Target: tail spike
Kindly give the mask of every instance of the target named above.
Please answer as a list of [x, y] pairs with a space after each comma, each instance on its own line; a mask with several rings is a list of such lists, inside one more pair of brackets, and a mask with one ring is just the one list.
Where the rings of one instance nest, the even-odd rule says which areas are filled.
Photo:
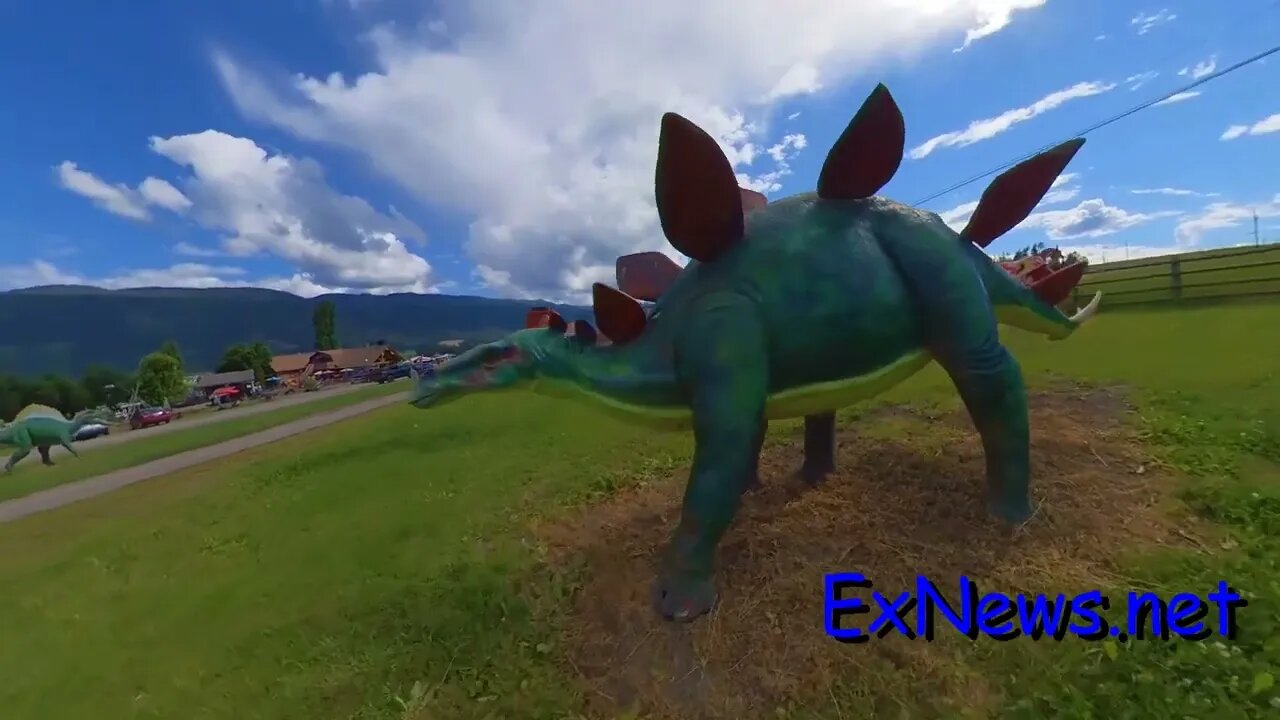
[[960, 233], [962, 237], [980, 247], [986, 247], [993, 241], [1018, 225], [1031, 213], [1085, 142], [1085, 138], [1075, 138], [1019, 163], [994, 179], [984, 191], [977, 206], [964, 230]]
[[905, 123], [902, 113], [885, 85], [879, 83], [868, 97], [830, 150], [823, 165], [817, 186], [818, 196], [830, 200], [860, 199], [872, 196], [891, 180], [902, 162], [905, 144]]

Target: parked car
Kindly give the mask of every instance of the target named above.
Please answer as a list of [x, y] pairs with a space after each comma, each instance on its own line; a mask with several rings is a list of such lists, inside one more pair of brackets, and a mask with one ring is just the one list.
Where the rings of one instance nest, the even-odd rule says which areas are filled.
[[135, 430], [156, 425], [165, 424], [169, 423], [173, 418], [173, 414], [170, 410], [163, 408], [147, 408], [139, 410], [132, 415], [130, 419], [130, 427]]
[[377, 382], [380, 384], [410, 377], [411, 369], [410, 363], [405, 362], [389, 367], [379, 369], [376, 376]]
[[100, 436], [109, 435], [110, 429], [108, 425], [101, 423], [90, 423], [83, 426], [77, 430], [73, 437], [73, 441], [82, 441], [92, 439]]

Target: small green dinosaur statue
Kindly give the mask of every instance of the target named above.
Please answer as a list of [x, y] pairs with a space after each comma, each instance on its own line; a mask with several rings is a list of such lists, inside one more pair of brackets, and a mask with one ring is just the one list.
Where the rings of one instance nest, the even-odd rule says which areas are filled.
[[895, 173], [903, 157], [905, 126], [899, 108], [883, 84], [875, 89], [828, 153], [814, 193], [798, 194], [744, 213], [744, 198], [730, 164], [713, 137], [674, 112], [662, 117], [655, 184], [659, 220], [669, 242], [690, 260], [648, 313], [632, 296], [598, 283], [592, 288], [596, 322], [612, 344], [598, 344], [592, 324], [577, 320], [571, 338], [563, 319], [553, 315], [549, 327], [523, 330], [468, 351], [440, 366], [431, 378], [416, 378], [410, 402], [418, 408], [434, 407], [474, 391], [530, 386], [540, 392], [588, 399], [629, 419], [694, 431], [695, 450], [681, 517], [670, 541], [654, 589], [654, 605], [664, 618], [687, 621], [711, 610], [718, 597], [713, 580], [714, 552], [736, 513], [757, 462], [767, 420], [823, 415], [885, 391], [936, 361], [952, 379], [984, 444], [990, 512], [1004, 523], [1018, 524], [1031, 517], [1028, 403], [1020, 367], [998, 338], [997, 322], [1063, 339], [1097, 311], [1100, 294], [1071, 318], [1041, 300], [980, 250], [1026, 218], [1085, 141], [1074, 139], [1026, 161], [998, 176], [984, 192], [966, 228], [958, 234], [938, 216], [875, 195]]
[[39, 448], [43, 464], [53, 465], [48, 453], [49, 446], [59, 444], [76, 457], [80, 457], [72, 445], [75, 433], [84, 426], [93, 422], [109, 422], [99, 410], [83, 410], [68, 421], [57, 409], [39, 404], [32, 404], [23, 408], [17, 415], [12, 423], [0, 425], [0, 445], [8, 445], [16, 448], [4, 466], [4, 473], [11, 473], [15, 464], [27, 456], [33, 448]]

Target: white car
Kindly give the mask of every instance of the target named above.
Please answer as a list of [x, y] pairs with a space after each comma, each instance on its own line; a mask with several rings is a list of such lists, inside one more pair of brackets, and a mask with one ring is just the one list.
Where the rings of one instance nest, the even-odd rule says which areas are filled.
[[105, 435], [109, 435], [110, 430], [108, 425], [100, 423], [89, 423], [79, 428], [73, 436], [73, 441], [82, 441]]

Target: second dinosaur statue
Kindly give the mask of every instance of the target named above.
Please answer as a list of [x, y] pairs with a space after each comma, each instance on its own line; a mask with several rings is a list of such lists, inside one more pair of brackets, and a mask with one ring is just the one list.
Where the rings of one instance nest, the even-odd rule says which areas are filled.
[[74, 456], [80, 457], [72, 444], [76, 432], [87, 424], [108, 421], [98, 410], [83, 410], [69, 420], [54, 408], [38, 404], [31, 404], [20, 410], [13, 422], [0, 426], [0, 444], [12, 446], [15, 450], [4, 465], [4, 473], [11, 472], [15, 464], [23, 459], [35, 448], [39, 448], [44, 464], [53, 465], [48, 455], [48, 447], [59, 444]]

